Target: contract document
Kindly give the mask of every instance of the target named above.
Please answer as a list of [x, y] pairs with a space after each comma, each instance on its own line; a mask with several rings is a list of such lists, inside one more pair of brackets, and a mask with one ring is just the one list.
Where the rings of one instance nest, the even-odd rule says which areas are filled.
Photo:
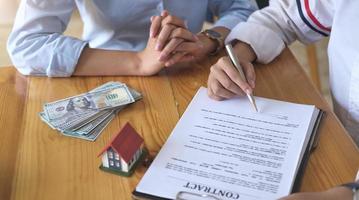
[[297, 176], [300, 175], [301, 167], [315, 140], [315, 135], [322, 113], [319, 109], [312, 105], [297, 104], [269, 99], [256, 97], [259, 112], [254, 111], [247, 98], [241, 97], [223, 101], [217, 101], [210, 99], [207, 95], [207, 89], [202, 87], [198, 91], [181, 118], [133, 193], [134, 198], [147, 199], [176, 199], [176, 195], [180, 192], [211, 195], [217, 199], [231, 200], [235, 199], [244, 200], [264, 200], [277, 199], [291, 193]]

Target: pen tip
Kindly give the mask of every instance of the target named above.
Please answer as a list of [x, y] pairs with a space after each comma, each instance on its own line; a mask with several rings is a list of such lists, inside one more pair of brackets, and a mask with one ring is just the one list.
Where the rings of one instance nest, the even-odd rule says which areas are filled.
[[253, 104], [253, 106], [256, 112], [258, 113], [259, 111], [256, 105], [257, 104]]
[[250, 102], [257, 113], [259, 112], [258, 108], [257, 107], [256, 102], [253, 96], [252, 95], [247, 93], [247, 95], [249, 99]]

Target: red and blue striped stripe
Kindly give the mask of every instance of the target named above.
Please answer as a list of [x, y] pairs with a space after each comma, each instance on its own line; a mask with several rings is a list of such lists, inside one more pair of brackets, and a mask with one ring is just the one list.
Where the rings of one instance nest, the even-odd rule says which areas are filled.
[[[309, 6], [309, 0], [303, 0], [304, 1], [304, 5], [305, 11], [309, 19], [309, 21], [304, 14], [304, 13], [301, 2], [302, 0], [296, 0], [299, 14], [304, 23], [310, 28], [314, 31], [324, 36], [329, 36], [331, 29], [321, 24], [313, 14]], [[310, 21], [314, 23], [313, 24], [311, 23], [310, 22]]]

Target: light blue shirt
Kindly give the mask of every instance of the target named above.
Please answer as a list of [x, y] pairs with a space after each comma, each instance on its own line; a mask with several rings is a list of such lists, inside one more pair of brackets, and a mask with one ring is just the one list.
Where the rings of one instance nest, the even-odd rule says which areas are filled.
[[[250, 0], [22, 0], [17, 15], [13, 30], [9, 38], [7, 48], [13, 63], [20, 73], [27, 75], [33, 75], [55, 77], [70, 77], [74, 71], [83, 48], [87, 45], [92, 48], [97, 48], [113, 50], [139, 51], [144, 49], [148, 40], [151, 16], [160, 14], [162, 10], [167, 9], [171, 14], [186, 20], [190, 31], [196, 33], [200, 31], [204, 22], [209, 15], [219, 16], [215, 26], [223, 26], [231, 29], [238, 23], [246, 20], [251, 13], [256, 9], [256, 5]], [[82, 40], [63, 35], [68, 24], [72, 13], [77, 6], [84, 24]]]

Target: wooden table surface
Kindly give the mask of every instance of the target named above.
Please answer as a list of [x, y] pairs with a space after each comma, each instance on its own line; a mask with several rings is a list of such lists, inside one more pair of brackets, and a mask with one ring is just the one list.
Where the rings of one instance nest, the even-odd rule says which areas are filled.
[[[76, 199], [131, 199], [131, 193], [147, 168], [140, 166], [131, 178], [126, 178], [106, 173], [98, 169], [101, 162], [97, 155], [102, 148], [109, 142], [111, 138], [128, 120], [143, 137], [146, 145], [152, 156], [157, 153], [174, 127], [198, 88], [206, 85], [210, 63], [205, 63], [186, 68], [178, 68], [166, 69], [156, 76], [148, 77], [121, 77], [57, 78], [35, 77], [29, 78], [21, 75], [12, 67], [0, 68], [0, 200], [15, 199], [38, 200], [49, 199], [53, 200]], [[285, 50], [274, 62], [268, 65], [256, 65], [257, 82], [255, 94], [259, 96], [293, 102], [309, 104], [314, 104], [327, 112], [320, 126], [319, 147], [312, 153], [304, 175], [301, 191], [319, 191], [345, 182], [352, 181], [359, 166], [359, 151], [334, 115], [325, 101], [309, 80], [289, 50]], [[44, 103], [85, 92], [109, 81], [120, 81], [125, 83], [139, 91], [143, 94], [143, 99], [122, 111], [110, 124], [95, 142], [91, 142], [62, 136], [42, 122], [37, 114], [41, 111]]]

